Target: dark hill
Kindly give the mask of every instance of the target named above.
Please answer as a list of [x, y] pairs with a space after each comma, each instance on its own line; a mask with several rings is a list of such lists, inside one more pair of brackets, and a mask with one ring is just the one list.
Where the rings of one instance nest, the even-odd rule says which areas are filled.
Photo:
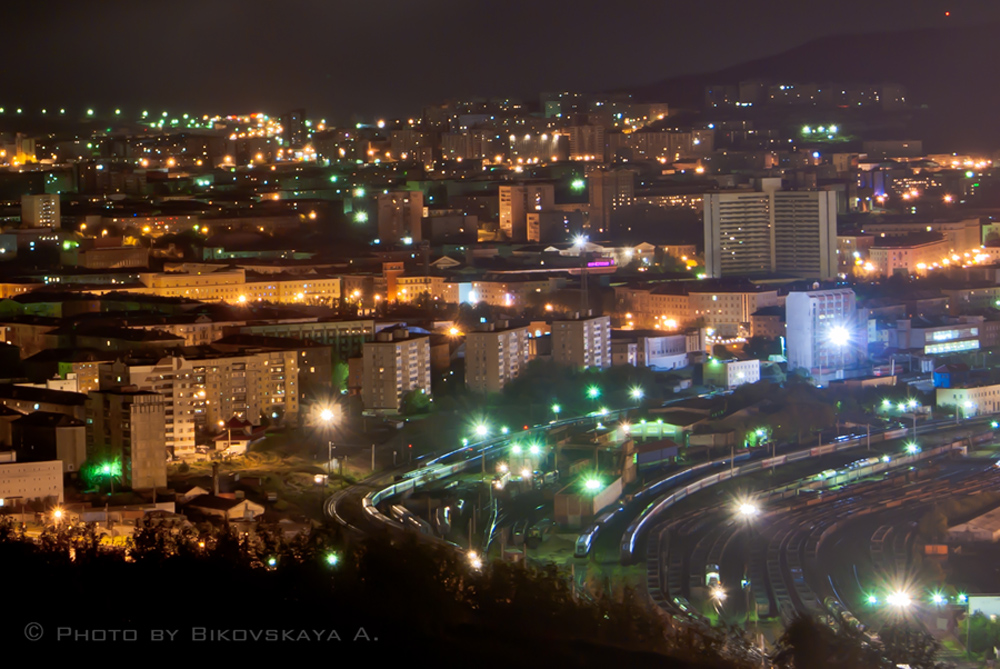
[[911, 136], [923, 136], [930, 150], [989, 150], [1000, 148], [1000, 125], [994, 119], [1000, 101], [1000, 61], [995, 57], [992, 46], [1000, 25], [984, 24], [970, 27], [953, 27], [882, 33], [834, 36], [817, 39], [785, 52], [733, 66], [719, 71], [678, 77], [629, 89], [639, 99], [664, 100], [676, 107], [703, 107], [705, 86], [711, 84], [736, 84], [741, 80], [757, 78], [778, 82], [899, 83], [908, 88], [908, 99], [913, 106], [926, 106], [926, 111], [917, 115]]

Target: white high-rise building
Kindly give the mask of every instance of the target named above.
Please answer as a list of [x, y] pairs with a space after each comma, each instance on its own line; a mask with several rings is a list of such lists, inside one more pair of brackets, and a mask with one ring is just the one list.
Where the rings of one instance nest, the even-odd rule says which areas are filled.
[[789, 292], [786, 301], [787, 358], [789, 370], [806, 369], [815, 379], [843, 378], [843, 370], [854, 368], [867, 357], [867, 324], [858, 321], [855, 292], [847, 287], [838, 289]]
[[23, 195], [21, 199], [21, 223], [23, 227], [47, 227], [58, 228], [60, 224], [60, 200], [57, 194], [38, 194], [36, 195]]
[[730, 192], [706, 194], [704, 200], [706, 272], [709, 277], [716, 277], [771, 273], [786, 273], [807, 278], [832, 279], [837, 272], [836, 193], [824, 191], [781, 191], [779, 179], [763, 179], [763, 190], [756, 192]]

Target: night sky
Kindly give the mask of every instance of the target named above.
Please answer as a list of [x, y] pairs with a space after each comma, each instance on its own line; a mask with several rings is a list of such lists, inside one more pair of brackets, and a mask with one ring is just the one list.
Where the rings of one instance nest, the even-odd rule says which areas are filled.
[[422, 105], [452, 97], [487, 95], [533, 96], [542, 90], [565, 89], [595, 91], [655, 81], [679, 74], [708, 71], [782, 51], [819, 36], [1000, 21], [1000, 4], [994, 0], [928, 1], [906, 0], [685, 0], [606, 0], [602, 2], [555, 0], [425, 0], [419, 3], [396, 0], [56, 0], [6, 0], [0, 5], [5, 25], [0, 70], [0, 105], [34, 107], [80, 106], [165, 109], [198, 113], [225, 113], [305, 107], [310, 115], [349, 120], [350, 114], [395, 116], [418, 113]]

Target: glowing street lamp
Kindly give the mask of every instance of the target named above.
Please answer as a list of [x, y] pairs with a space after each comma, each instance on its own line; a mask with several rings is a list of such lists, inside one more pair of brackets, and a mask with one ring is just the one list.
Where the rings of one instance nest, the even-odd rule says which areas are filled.
[[716, 586], [710, 591], [710, 595], [714, 603], [717, 607], [723, 604], [727, 596], [725, 590], [720, 586]]
[[644, 396], [644, 391], [639, 387], [633, 387], [630, 391], [630, 397], [634, 400], [641, 400]]
[[934, 605], [940, 606], [944, 604], [946, 599], [942, 593], [938, 592], [934, 592], [931, 596], [931, 600]]
[[587, 388], [587, 397], [590, 399], [596, 399], [600, 397], [601, 392], [599, 387], [595, 385], [592, 385]]
[[920, 452], [920, 447], [914, 442], [910, 442], [906, 444], [906, 452], [909, 454], [915, 454]]
[[901, 611], [907, 609], [912, 604], [912, 600], [909, 594], [904, 591], [895, 591], [887, 595], [886, 600], [887, 604]]
[[511, 450], [512, 454], [516, 455], [520, 455], [522, 453], [522, 449], [520, 445], [516, 444], [511, 447]]
[[326, 558], [326, 563], [330, 566], [336, 566], [339, 561], [339, 557], [336, 552], [332, 552], [327, 554]]
[[601, 489], [602, 485], [600, 480], [596, 478], [590, 478], [585, 481], [585, 488], [588, 492], [595, 493]]
[[532, 444], [529, 448], [529, 453], [534, 456], [535, 456], [539, 455], [541, 450], [539, 446], [536, 444]]
[[760, 512], [760, 508], [755, 503], [748, 501], [744, 501], [739, 504], [737, 508], [737, 512], [740, 517], [748, 520], [758, 516]]
[[486, 424], [480, 423], [475, 428], [475, 435], [481, 438], [485, 437], [488, 433], [488, 428]]

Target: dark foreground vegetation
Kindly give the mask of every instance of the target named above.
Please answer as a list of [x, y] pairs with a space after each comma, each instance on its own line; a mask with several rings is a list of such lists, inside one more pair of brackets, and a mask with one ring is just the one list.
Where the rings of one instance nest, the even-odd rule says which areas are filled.
[[[722, 668], [761, 667], [762, 659], [746, 636], [736, 629], [696, 628], [674, 622], [648, 604], [641, 594], [626, 588], [596, 596], [574, 591], [565, 574], [497, 562], [476, 569], [466, 555], [449, 547], [378, 537], [359, 542], [347, 542], [336, 527], [322, 528], [307, 538], [288, 541], [267, 533], [241, 536], [227, 527], [211, 532], [140, 526], [126, 549], [103, 546], [94, 524], [50, 529], [35, 542], [22, 536], [14, 523], [0, 518], [0, 564], [4, 568], [2, 645], [12, 653], [18, 648], [59, 657], [116, 656], [124, 660], [140, 649], [146, 658], [173, 657], [179, 652], [200, 660], [228, 656], [243, 663], [274, 657], [358, 662], [396, 660], [417, 666], [557, 666], [598, 666]], [[915, 668], [933, 667], [934, 645], [924, 633], [886, 630], [891, 662], [863, 646], [862, 640], [803, 620], [790, 629], [775, 660], [785, 667], [890, 667], [906, 659]]]

